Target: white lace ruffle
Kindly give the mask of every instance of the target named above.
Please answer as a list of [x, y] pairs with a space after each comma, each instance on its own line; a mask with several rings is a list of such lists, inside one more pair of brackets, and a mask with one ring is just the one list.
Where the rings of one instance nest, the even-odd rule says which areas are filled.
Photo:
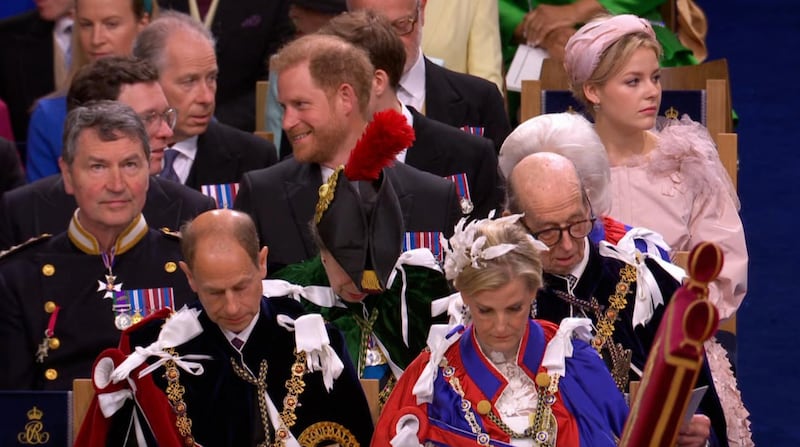
[[514, 362], [506, 361], [501, 354], [498, 357], [496, 352], [489, 355], [494, 365], [502, 375], [506, 378], [508, 383], [495, 403], [495, 407], [502, 419], [518, 416], [527, 416], [535, 411], [538, 398], [536, 386], [532, 379]]
[[725, 350], [713, 336], [704, 345], [716, 390], [723, 408], [727, 427], [728, 442], [731, 447], [750, 447], [754, 446], [750, 427], [749, 412], [744, 405], [736, 378], [733, 374], [730, 362]]

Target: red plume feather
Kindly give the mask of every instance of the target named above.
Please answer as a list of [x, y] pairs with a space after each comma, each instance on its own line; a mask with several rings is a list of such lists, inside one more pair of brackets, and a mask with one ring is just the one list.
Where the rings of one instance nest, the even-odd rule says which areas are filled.
[[369, 124], [351, 152], [343, 172], [350, 181], [373, 181], [378, 179], [381, 171], [384, 167], [391, 166], [397, 154], [412, 144], [415, 138], [414, 131], [402, 114], [390, 109], [374, 114], [373, 119]]

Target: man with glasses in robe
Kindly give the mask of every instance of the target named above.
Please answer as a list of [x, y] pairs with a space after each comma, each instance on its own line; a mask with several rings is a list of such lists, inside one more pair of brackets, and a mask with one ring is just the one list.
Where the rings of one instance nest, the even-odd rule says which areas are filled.
[[[157, 177], [161, 170], [164, 151], [173, 135], [173, 130], [176, 120], [176, 111], [170, 107], [158, 81], [158, 72], [148, 62], [127, 57], [107, 57], [85, 67], [77, 74], [70, 87], [67, 97], [68, 111], [96, 100], [117, 100], [130, 106], [139, 116], [145, 125], [151, 148], [149, 171], [151, 178], [143, 213], [151, 227], [177, 229], [184, 222], [205, 211], [217, 207], [212, 199], [186, 186]], [[73, 196], [65, 192], [61, 174], [56, 174], [8, 192], [2, 196], [0, 207], [0, 249], [7, 248], [44, 233], [56, 234], [65, 231], [77, 205]]]
[[[666, 307], [679, 284], [656, 260], [637, 253], [637, 261], [628, 260], [615, 246], [603, 242], [596, 244], [589, 240], [595, 219], [586, 191], [571, 160], [553, 153], [543, 152], [526, 156], [514, 167], [508, 180], [507, 199], [508, 213], [525, 213], [521, 221], [533, 236], [548, 246], [550, 251], [542, 253], [544, 287], [538, 292], [533, 311], [536, 318], [559, 322], [566, 317], [589, 317], [593, 323], [593, 345], [603, 357], [621, 391], [628, 392], [628, 380], [639, 380]], [[709, 385], [697, 412], [680, 432], [678, 446], [701, 446], [711, 439], [711, 445], [725, 445], [725, 420], [709, 369], [704, 365], [696, 386]]]

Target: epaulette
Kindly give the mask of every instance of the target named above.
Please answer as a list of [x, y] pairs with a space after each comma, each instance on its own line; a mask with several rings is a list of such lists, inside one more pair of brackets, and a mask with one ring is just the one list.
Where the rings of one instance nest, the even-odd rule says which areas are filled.
[[5, 250], [0, 251], [0, 259], [3, 259], [12, 254], [20, 251], [24, 249], [29, 247], [34, 246], [42, 242], [50, 239], [53, 235], [49, 233], [43, 233], [43, 234], [29, 238], [28, 240], [17, 245], [11, 247]]
[[171, 238], [179, 241], [182, 237], [181, 233], [178, 231], [174, 231], [167, 227], [162, 227], [160, 230], [162, 234], [163, 235], [169, 238]]

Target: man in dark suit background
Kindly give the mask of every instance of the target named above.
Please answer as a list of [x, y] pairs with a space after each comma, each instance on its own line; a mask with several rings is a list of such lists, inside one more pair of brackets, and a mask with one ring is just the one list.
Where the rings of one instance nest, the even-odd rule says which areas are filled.
[[[174, 109], [170, 108], [159, 84], [157, 72], [148, 62], [124, 57], [107, 57], [81, 69], [73, 81], [67, 96], [68, 110], [98, 100], [118, 100], [131, 106], [143, 121], [149, 138], [150, 152], [150, 171], [151, 176], [143, 213], [149, 225], [155, 228], [166, 227], [175, 230], [186, 221], [202, 212], [216, 207], [213, 200], [183, 185], [156, 177], [161, 170], [161, 158], [168, 140], [172, 138], [175, 119]], [[45, 233], [57, 234], [66, 230], [77, 204], [74, 197], [66, 193], [61, 173], [38, 180], [4, 194], [0, 206], [0, 249], [24, 242], [30, 238]]]
[[183, 13], [168, 10], [144, 28], [137, 37], [133, 51], [134, 56], [150, 61], [159, 71], [159, 81], [169, 102], [178, 112], [178, 119], [174, 131], [174, 144], [166, 151], [163, 176], [199, 190], [204, 186], [220, 186], [229, 188], [240, 180], [243, 173], [272, 165], [277, 159], [276, 149], [272, 143], [217, 121], [213, 119], [216, 103], [218, 69], [213, 37], [200, 22]]
[[15, 140], [23, 142], [26, 140], [30, 109], [37, 99], [55, 90], [65, 79], [68, 69], [68, 61], [66, 55], [70, 46], [73, 0], [37, 0], [37, 9], [4, 19], [0, 23], [0, 92], [0, 96], [9, 108]]
[[425, 117], [412, 107], [403, 105], [397, 98], [397, 91], [405, 60], [405, 51], [402, 43], [386, 18], [371, 11], [356, 11], [335, 17], [321, 29], [320, 33], [336, 35], [367, 51], [375, 69], [375, 82], [370, 109], [372, 113], [390, 109], [403, 113], [415, 131], [415, 142], [398, 156], [398, 160], [418, 169], [444, 177], [452, 177], [457, 186], [462, 212], [476, 218], [484, 218], [493, 210], [498, 210], [504, 195], [503, 180], [498, 171], [498, 160], [491, 141], [462, 131]]
[[[271, 60], [271, 68], [278, 75], [278, 96], [285, 109], [283, 126], [295, 156], [268, 168], [244, 175], [234, 208], [248, 212], [256, 223], [262, 242], [270, 248], [270, 270], [308, 259], [317, 254], [317, 248], [310, 235], [309, 224], [314, 214], [319, 188], [331, 175], [336, 167], [345, 163], [367, 124], [369, 100], [371, 94], [374, 71], [366, 52], [336, 37], [315, 34], [301, 37], [280, 50]], [[461, 212], [453, 183], [403, 164], [397, 163], [385, 172], [399, 199], [405, 232], [442, 232], [449, 236]]]
[[221, 122], [251, 133], [255, 127], [255, 85], [257, 80], [267, 80], [267, 60], [292, 34], [292, 26], [289, 17], [289, 0], [254, 0], [218, 1], [216, 8], [211, 8], [212, 0], [196, 0], [197, 7], [196, 14], [192, 11], [189, 0], [159, 0], [159, 6], [163, 9], [172, 9], [189, 14], [205, 24], [215, 38], [219, 68], [216, 115]]
[[482, 78], [460, 73], [438, 66], [423, 55], [421, 49], [422, 30], [424, 22], [424, 10], [427, 0], [347, 0], [349, 11], [368, 9], [386, 17], [397, 32], [404, 44], [407, 57], [398, 95], [402, 102], [413, 107], [428, 117], [488, 138], [494, 142], [497, 152], [511, 130], [503, 99], [495, 84]]

